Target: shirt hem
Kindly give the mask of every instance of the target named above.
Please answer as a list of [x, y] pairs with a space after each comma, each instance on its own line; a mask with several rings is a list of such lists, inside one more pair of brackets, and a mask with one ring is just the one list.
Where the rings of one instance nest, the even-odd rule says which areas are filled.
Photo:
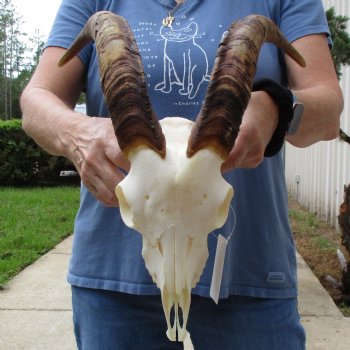
[[[67, 281], [72, 285], [78, 287], [96, 289], [100, 289], [138, 295], [160, 295], [160, 291], [156, 285], [142, 285], [110, 280], [95, 279], [91, 278], [76, 276], [70, 273], [67, 275]], [[224, 299], [234, 295], [261, 298], [285, 299], [297, 297], [298, 291], [296, 286], [289, 288], [267, 288], [248, 286], [234, 285], [222, 289], [220, 295], [220, 299]], [[204, 297], [210, 297], [210, 287], [201, 285], [197, 285], [192, 291], [192, 294], [198, 295]]]
[[322, 25], [318, 25], [320, 26], [316, 26], [304, 28], [302, 30], [298, 30], [289, 34], [286, 35], [286, 37], [288, 40], [288, 41], [292, 42], [298, 39], [309, 35], [324, 34], [328, 37], [330, 36], [330, 32], [329, 32], [328, 28]]

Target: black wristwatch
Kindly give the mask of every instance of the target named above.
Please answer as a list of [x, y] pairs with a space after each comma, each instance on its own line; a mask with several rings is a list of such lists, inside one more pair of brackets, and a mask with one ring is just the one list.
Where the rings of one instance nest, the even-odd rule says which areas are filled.
[[270, 79], [260, 79], [255, 81], [253, 85], [252, 91], [265, 91], [275, 102], [279, 110], [279, 117], [276, 129], [270, 141], [265, 150], [264, 156], [269, 157], [273, 156], [279, 152], [283, 146], [285, 135], [292, 135], [296, 133], [299, 127], [303, 115], [304, 105], [296, 100], [296, 97], [292, 94], [291, 90], [281, 85]]

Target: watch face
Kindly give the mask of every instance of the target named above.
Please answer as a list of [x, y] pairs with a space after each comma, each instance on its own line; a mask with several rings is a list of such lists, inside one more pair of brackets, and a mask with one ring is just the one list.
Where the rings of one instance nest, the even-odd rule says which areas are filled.
[[303, 104], [299, 102], [295, 102], [293, 108], [294, 111], [293, 118], [288, 129], [287, 135], [293, 135], [298, 131], [299, 127], [302, 117], [304, 109], [304, 104]]

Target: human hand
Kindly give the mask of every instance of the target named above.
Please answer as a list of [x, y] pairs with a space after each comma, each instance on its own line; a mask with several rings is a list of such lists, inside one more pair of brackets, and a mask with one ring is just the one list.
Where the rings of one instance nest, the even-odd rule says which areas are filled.
[[125, 176], [121, 170], [122, 168], [125, 172], [129, 171], [130, 166], [129, 162], [123, 155], [119, 147], [110, 118], [101, 118], [87, 117], [80, 120], [73, 129], [75, 131], [68, 131], [71, 135], [72, 144], [68, 145], [68, 158], [74, 163], [83, 183], [95, 197], [105, 205], [109, 207], [118, 207], [118, 201], [115, 193], [115, 189], [117, 185]]
[[278, 120], [278, 109], [275, 103], [269, 95], [264, 91], [257, 91], [251, 93], [251, 98], [243, 116], [239, 133], [234, 146], [228, 158], [222, 165], [222, 172], [230, 170], [234, 168], [255, 168], [263, 161], [265, 149], [269, 142], [277, 126]]

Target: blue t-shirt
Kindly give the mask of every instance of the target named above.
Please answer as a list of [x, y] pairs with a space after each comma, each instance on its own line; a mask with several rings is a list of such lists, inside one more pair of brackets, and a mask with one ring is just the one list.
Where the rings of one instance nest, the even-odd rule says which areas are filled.
[[[303, 36], [318, 33], [329, 33], [321, 0], [267, 0], [263, 1], [249, 0], [242, 1], [228, 0], [186, 0], [174, 13], [175, 19], [172, 28], [162, 27], [162, 20], [175, 5], [174, 0], [84, 0], [63, 0], [50, 35], [47, 45], [68, 48], [87, 20], [95, 11], [108, 10], [123, 16], [127, 19], [135, 35], [143, 61], [151, 101], [158, 117], [179, 116], [195, 119], [202, 105], [218, 45], [225, 32], [233, 21], [251, 14], [260, 14], [271, 18], [281, 29], [290, 42]], [[281, 153], [271, 158], [267, 158], [255, 169], [238, 169], [225, 174], [225, 179], [232, 184], [235, 192], [229, 217], [223, 228], [208, 236], [209, 256], [202, 278], [192, 292], [208, 297], [218, 232], [227, 237], [235, 226], [234, 232], [228, 243], [220, 297], [226, 297], [232, 294], [273, 298], [285, 298], [297, 296], [297, 286], [295, 249], [288, 219], [287, 194], [284, 176], [283, 158]], [[160, 293], [148, 273], [141, 255], [142, 235], [123, 225], [118, 208], [106, 208], [99, 202], [82, 185], [81, 192], [81, 205], [75, 221], [73, 250], [68, 275], [69, 282], [76, 286], [105, 289], [138, 294], [155, 294]], [[86, 69], [87, 115], [107, 117], [109, 113], [104, 102], [99, 80], [98, 65], [94, 44], [89, 44], [79, 55]], [[280, 82], [285, 81], [279, 51], [273, 44], [265, 44], [260, 53], [256, 78], [266, 77]]]

